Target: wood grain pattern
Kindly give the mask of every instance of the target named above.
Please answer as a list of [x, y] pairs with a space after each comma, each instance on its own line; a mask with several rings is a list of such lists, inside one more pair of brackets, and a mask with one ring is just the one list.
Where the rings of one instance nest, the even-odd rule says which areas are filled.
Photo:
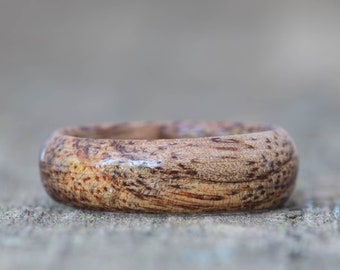
[[284, 204], [294, 189], [298, 168], [298, 156], [294, 142], [283, 128], [270, 125], [233, 122], [142, 122], [69, 128], [58, 130], [52, 134], [41, 151], [40, 168], [42, 182], [49, 195], [59, 202], [78, 207], [110, 211], [147, 212], [155, 213], [160, 212], [187, 213], [227, 211], [255, 211], [275, 208]]

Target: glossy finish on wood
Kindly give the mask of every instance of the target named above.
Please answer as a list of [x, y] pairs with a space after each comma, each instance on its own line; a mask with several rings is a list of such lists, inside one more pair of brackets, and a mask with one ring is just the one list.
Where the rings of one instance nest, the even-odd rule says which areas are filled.
[[141, 212], [167, 212], [178, 213], [254, 211], [269, 209], [281, 206], [289, 197], [294, 187], [298, 169], [298, 160], [297, 151], [293, 141], [284, 129], [272, 125], [232, 122], [198, 122], [181, 121], [177, 122], [142, 122], [60, 129], [54, 132], [42, 149], [40, 160], [40, 166], [42, 182], [49, 195], [57, 201], [70, 205], [85, 208], [112, 211]]

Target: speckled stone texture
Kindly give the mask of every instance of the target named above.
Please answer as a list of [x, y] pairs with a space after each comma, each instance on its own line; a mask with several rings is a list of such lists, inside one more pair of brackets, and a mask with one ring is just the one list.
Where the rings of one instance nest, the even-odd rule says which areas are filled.
[[[340, 6], [338, 1], [146, 1], [105, 1], [73, 0], [65, 1], [1, 0], [0, 5], [0, 270], [119, 269], [219, 269], [338, 270], [340, 263], [340, 167], [339, 162], [340, 68], [339, 47]], [[285, 128], [294, 139], [299, 150], [300, 166], [296, 187], [291, 198], [283, 208], [263, 213], [171, 215], [151, 214], [130, 214], [79, 210], [56, 203], [47, 195], [40, 181], [38, 163], [40, 147], [54, 129], [61, 127], [95, 123], [161, 119], [231, 120], [275, 123]]]

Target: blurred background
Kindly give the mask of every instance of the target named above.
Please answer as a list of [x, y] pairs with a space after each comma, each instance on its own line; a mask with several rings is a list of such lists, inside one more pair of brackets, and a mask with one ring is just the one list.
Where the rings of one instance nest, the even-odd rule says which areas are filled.
[[9, 185], [17, 186], [17, 195], [23, 186], [20, 176], [14, 177], [11, 168], [18, 174], [17, 166], [24, 168], [23, 173], [37, 176], [37, 159], [39, 147], [51, 131], [61, 126], [93, 123], [138, 120], [177, 119], [210, 119], [272, 122], [283, 125], [297, 140], [302, 151], [311, 151], [306, 135], [312, 135], [320, 131], [318, 127], [322, 126], [322, 132], [332, 132], [332, 121], [338, 118], [340, 99], [340, 1], [152, 1], [24, 0], [0, 0], [0, 157], [5, 171], [15, 178], [0, 191], [5, 196], [12, 196], [13, 191], [8, 192]]
[[295, 199], [301, 205], [314, 198], [318, 200], [339, 200], [339, 162], [338, 155], [340, 150], [339, 129], [340, 99], [340, 1], [329, 0], [261, 1], [175, 0], [169, 1], [67, 0], [0, 0], [0, 206], [8, 207], [49, 201], [40, 184], [37, 163], [39, 148], [48, 135], [55, 129], [63, 126], [107, 122], [118, 122], [134, 120], [186, 119], [229, 120], [271, 122], [284, 126], [296, 140], [301, 155], [301, 169]]

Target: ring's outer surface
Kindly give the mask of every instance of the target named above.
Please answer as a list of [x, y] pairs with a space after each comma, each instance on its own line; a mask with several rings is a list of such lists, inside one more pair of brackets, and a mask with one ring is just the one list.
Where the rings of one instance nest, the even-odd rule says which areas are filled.
[[234, 122], [210, 122], [179, 121], [175, 122], [137, 122], [112, 125], [102, 125], [60, 129], [54, 132], [41, 151], [40, 164], [40, 171], [43, 184], [49, 195], [56, 200], [65, 204], [83, 208], [112, 211], [139, 212], [167, 212], [178, 213], [254, 211], [276, 208], [283, 205], [293, 191], [298, 169], [298, 157], [295, 144], [286, 131], [280, 127], [271, 125]]

